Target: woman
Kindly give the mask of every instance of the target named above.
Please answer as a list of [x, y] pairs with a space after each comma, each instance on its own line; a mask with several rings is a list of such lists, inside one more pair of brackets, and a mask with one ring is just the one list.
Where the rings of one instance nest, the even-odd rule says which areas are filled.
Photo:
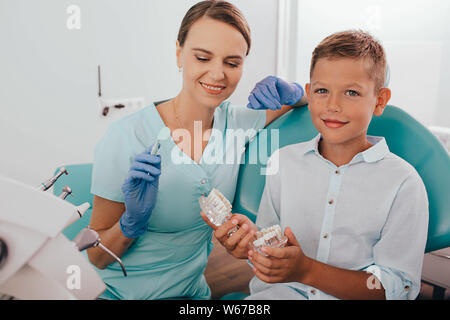
[[[88, 258], [98, 269], [108, 289], [100, 298], [111, 299], [162, 299], [179, 297], [197, 299], [210, 299], [210, 290], [203, 275], [212, 246], [212, 231], [199, 214], [198, 197], [217, 187], [230, 201], [234, 198], [239, 162], [225, 164], [221, 161], [206, 163], [203, 155], [211, 149], [219, 139], [211, 139], [211, 132], [220, 132], [225, 140], [225, 132], [230, 129], [261, 129], [292, 108], [285, 105], [298, 103], [304, 91], [298, 84], [289, 84], [280, 79], [269, 77], [258, 83], [249, 98], [249, 109], [235, 107], [224, 101], [233, 93], [242, 76], [243, 64], [251, 46], [250, 31], [242, 14], [230, 2], [209, 0], [198, 3], [189, 10], [182, 22], [178, 36], [176, 53], [178, 66], [183, 72], [183, 86], [181, 92], [172, 100], [149, 106], [111, 125], [96, 148], [91, 191], [94, 195], [93, 210], [90, 227], [99, 233], [103, 243], [121, 258], [127, 270], [128, 276], [124, 277], [120, 266], [101, 250], [95, 247], [88, 250]], [[160, 141], [159, 155], [149, 154], [160, 131], [166, 127], [170, 129], [171, 138]], [[200, 135], [202, 141], [197, 148], [194, 139]], [[176, 162], [175, 158], [184, 160]]]

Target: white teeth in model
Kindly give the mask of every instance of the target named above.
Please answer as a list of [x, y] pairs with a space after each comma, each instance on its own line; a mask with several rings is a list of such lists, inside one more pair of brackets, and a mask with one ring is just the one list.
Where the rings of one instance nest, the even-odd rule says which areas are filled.
[[207, 216], [212, 223], [217, 226], [221, 225], [230, 219], [232, 206], [228, 199], [217, 189], [213, 188], [207, 197], [202, 196], [199, 200], [199, 203], [202, 210]]
[[201, 83], [202, 86], [210, 90], [212, 90], [219, 91], [224, 89], [224, 87], [212, 87], [207, 85], [203, 83]]
[[274, 226], [267, 228], [261, 230], [255, 233], [256, 240], [253, 241], [253, 246], [259, 250], [262, 246], [266, 246], [276, 248], [284, 247], [287, 242], [287, 237], [282, 234], [281, 227], [278, 225], [274, 225]]

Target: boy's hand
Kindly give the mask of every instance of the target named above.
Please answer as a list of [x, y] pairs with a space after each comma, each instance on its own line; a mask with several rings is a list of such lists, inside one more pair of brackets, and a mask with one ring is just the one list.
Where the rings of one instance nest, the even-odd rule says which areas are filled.
[[305, 278], [309, 271], [311, 263], [311, 259], [304, 254], [297, 240], [289, 227], [285, 228], [285, 234], [288, 239], [287, 247], [281, 248], [276, 248], [264, 247], [260, 250], [268, 256], [266, 257], [253, 250], [249, 250], [249, 259], [254, 266], [253, 270], [258, 278], [263, 281], [269, 283], [296, 282], [301, 282]]
[[[247, 216], [239, 214], [233, 214], [230, 220], [229, 220], [219, 227], [212, 224], [204, 212], [200, 212], [203, 219], [209, 226], [215, 230], [214, 235], [219, 242], [226, 248], [228, 253], [239, 259], [247, 259], [248, 255], [248, 245], [253, 239], [254, 235], [257, 230], [256, 226]], [[240, 228], [229, 237], [229, 232], [238, 225]]]

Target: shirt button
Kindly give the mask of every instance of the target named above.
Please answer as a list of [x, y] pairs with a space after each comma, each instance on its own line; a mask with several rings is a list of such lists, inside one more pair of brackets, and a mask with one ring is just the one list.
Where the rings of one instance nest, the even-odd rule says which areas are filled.
[[316, 290], [314, 289], [312, 289], [311, 292], [311, 294], [315, 295], [316, 294]]
[[324, 234], [323, 237], [325, 239], [329, 238], [328, 237], [328, 234]]
[[202, 179], [201, 182], [203, 184], [207, 183], [206, 182], [206, 179]]
[[340, 173], [340, 170], [336, 170], [335, 173], [337, 175], [341, 174]]
[[334, 203], [334, 199], [333, 201], [332, 199], [327, 202], [331, 205]]
[[410, 288], [409, 286], [405, 286], [404, 290], [405, 288], [405, 292], [406, 290], [408, 292]]

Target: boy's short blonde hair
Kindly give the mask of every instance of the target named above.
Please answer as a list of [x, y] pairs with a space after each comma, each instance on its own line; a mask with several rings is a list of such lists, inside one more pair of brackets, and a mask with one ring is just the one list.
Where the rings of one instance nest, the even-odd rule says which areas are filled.
[[386, 59], [385, 52], [381, 44], [366, 32], [359, 30], [347, 30], [349, 31], [338, 32], [327, 37], [313, 50], [310, 72], [310, 77], [312, 78], [315, 65], [319, 59], [324, 58], [334, 59], [335, 58], [344, 58], [367, 59], [372, 64], [368, 71], [369, 76], [375, 83], [375, 94], [384, 86], [386, 74]]

